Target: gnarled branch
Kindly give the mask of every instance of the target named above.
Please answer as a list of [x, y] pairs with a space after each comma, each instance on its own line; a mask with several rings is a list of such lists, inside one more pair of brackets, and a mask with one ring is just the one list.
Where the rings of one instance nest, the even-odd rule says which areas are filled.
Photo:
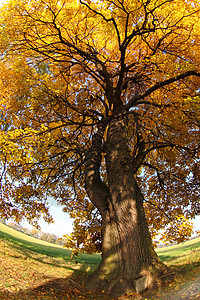
[[100, 168], [102, 157], [101, 153], [102, 151], [102, 139], [104, 130], [101, 126], [98, 130], [93, 136], [92, 143], [91, 147], [86, 151], [85, 158], [85, 170], [84, 168], [85, 176], [85, 188], [90, 199], [97, 208], [102, 215], [107, 209], [107, 200], [109, 196], [109, 189], [105, 183], [101, 180], [100, 175]]

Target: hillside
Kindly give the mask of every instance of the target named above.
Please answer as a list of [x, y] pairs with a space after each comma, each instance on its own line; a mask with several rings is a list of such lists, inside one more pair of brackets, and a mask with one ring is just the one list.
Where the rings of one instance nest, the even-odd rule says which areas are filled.
[[[82, 254], [76, 259], [71, 260], [71, 251], [63, 248], [62, 246], [52, 244], [29, 236], [15, 230], [5, 225], [0, 224], [0, 293], [0, 299], [35, 299], [37, 293], [37, 288], [54, 282], [55, 287], [55, 280], [62, 280], [70, 276], [87, 271], [93, 270], [98, 266], [100, 259], [100, 255], [90, 255]], [[69, 294], [69, 299], [73, 299], [72, 296], [74, 296]], [[37, 299], [42, 299], [41, 297], [37, 294]], [[68, 296], [68, 291], [67, 291], [65, 296]], [[50, 295], [47, 299], [52, 299]], [[74, 287], [72, 287], [72, 291], [74, 291]], [[60, 298], [52, 298], [55, 299], [62, 299]]]
[[[71, 260], [71, 251], [55, 245], [34, 238], [26, 235], [4, 225], [0, 223], [0, 300], [14, 299], [18, 300], [23, 299], [41, 299], [45, 300], [56, 299], [60, 300], [65, 299], [111, 299], [102, 294], [93, 294], [84, 290], [84, 288], [75, 283], [73, 279], [84, 275], [93, 271], [98, 265], [101, 259], [100, 255], [93, 255], [81, 254], [78, 258]], [[159, 291], [145, 293], [141, 299], [200, 299], [200, 238], [186, 242], [184, 244], [158, 249], [158, 253], [161, 259], [167, 263], [177, 275], [176, 281], [168, 284]], [[177, 298], [177, 293], [181, 293], [181, 298]], [[135, 299], [131, 295], [125, 299]]]

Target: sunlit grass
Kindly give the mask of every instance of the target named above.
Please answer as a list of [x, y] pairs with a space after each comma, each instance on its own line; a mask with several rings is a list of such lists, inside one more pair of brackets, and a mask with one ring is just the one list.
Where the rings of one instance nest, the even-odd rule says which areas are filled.
[[[0, 299], [26, 299], [21, 293], [26, 292], [26, 297], [30, 294], [29, 300], [34, 299], [79, 299], [79, 296], [74, 295], [74, 288], [69, 291], [69, 284], [66, 280], [75, 276], [82, 276], [82, 274], [93, 272], [97, 267], [102, 257], [98, 254], [93, 255], [83, 254], [71, 260], [71, 251], [61, 246], [52, 244], [29, 236], [15, 230], [0, 223], [0, 263], [1, 267], [0, 278]], [[157, 252], [161, 259], [176, 272], [180, 275], [178, 283], [179, 284], [188, 277], [193, 275], [193, 271], [199, 272], [200, 268], [200, 238], [198, 238], [181, 244], [158, 249]], [[55, 295], [60, 289], [58, 284], [63, 281], [67, 287], [63, 288], [64, 298]], [[82, 299], [93, 299], [91, 294], [85, 295], [81, 294]], [[95, 299], [107, 299], [100, 296]], [[44, 293], [45, 297], [39, 295], [39, 293]], [[18, 298], [12, 298], [16, 293]], [[52, 285], [52, 291], [48, 287]], [[44, 291], [41, 289], [44, 285]]]

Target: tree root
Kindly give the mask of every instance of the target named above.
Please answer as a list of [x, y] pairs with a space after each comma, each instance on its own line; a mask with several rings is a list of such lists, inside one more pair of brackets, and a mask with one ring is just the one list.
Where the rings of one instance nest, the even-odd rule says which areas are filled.
[[97, 274], [91, 275], [85, 279], [83, 284], [85, 288], [91, 291], [96, 291], [100, 292], [104, 291], [108, 296], [115, 297], [124, 296], [128, 294], [140, 294], [146, 291], [151, 289], [156, 290], [163, 285], [173, 281], [176, 274], [166, 267], [166, 268], [161, 270], [155, 274], [154, 274], [147, 270], [145, 273], [145, 270], [139, 278], [126, 278], [118, 276], [114, 278], [109, 279], [105, 278], [101, 279]]

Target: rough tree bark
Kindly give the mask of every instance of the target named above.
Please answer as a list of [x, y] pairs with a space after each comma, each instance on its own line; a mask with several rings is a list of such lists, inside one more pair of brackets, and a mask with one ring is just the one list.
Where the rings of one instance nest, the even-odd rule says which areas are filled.
[[90, 199], [100, 212], [102, 217], [102, 234], [103, 238], [102, 253], [102, 260], [98, 268], [90, 281], [93, 286], [96, 282], [99, 287], [106, 288], [111, 292], [115, 292], [122, 294], [134, 289], [134, 283], [136, 279], [144, 276], [148, 276], [148, 286], [153, 285], [160, 274], [166, 271], [166, 266], [162, 263], [154, 250], [145, 215], [143, 204], [143, 197], [135, 179], [135, 170], [128, 145], [127, 128], [127, 119], [124, 117], [113, 118], [108, 127], [106, 142], [104, 146], [106, 152], [107, 184], [101, 181], [99, 170], [101, 162], [103, 128], [100, 128], [98, 132], [94, 135], [91, 148], [87, 152], [86, 156], [85, 177], [85, 184], [86, 190]]

